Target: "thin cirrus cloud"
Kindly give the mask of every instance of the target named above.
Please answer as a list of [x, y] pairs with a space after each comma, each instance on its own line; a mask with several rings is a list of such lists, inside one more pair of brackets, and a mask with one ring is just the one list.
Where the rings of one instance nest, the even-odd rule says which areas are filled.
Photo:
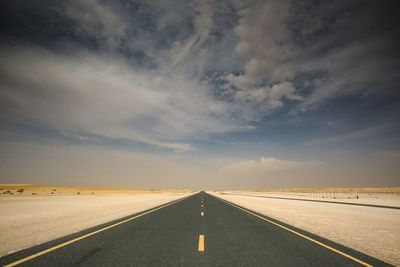
[[76, 22], [80, 26], [75, 28], [78, 34], [92, 37], [106, 42], [103, 43], [110, 47], [117, 47], [124, 36], [126, 34], [127, 26], [123, 19], [118, 14], [111, 4], [109, 4], [95, 0], [86, 0], [82, 1], [74, 0], [68, 3], [62, 10], [65, 15]]
[[135, 72], [122, 59], [88, 53], [60, 56], [41, 49], [21, 48], [8, 51], [9, 57], [5, 56], [0, 64], [2, 72], [6, 78], [7, 86], [3, 88], [1, 95], [19, 111], [18, 115], [40, 122], [68, 135], [98, 135], [104, 137], [140, 141], [158, 146], [180, 150], [192, 150], [192, 145], [164, 140], [177, 140], [195, 135], [222, 133], [238, 129], [240, 126], [218, 117], [228, 111], [225, 104], [211, 98], [206, 89], [200, 85], [181, 77], [166, 77], [157, 72]]

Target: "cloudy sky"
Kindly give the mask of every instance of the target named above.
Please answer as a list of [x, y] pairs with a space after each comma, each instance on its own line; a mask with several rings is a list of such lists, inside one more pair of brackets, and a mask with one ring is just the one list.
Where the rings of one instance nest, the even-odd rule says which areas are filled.
[[379, 186], [400, 185], [400, 51], [397, 1], [314, 1], [274, 0], [270, 1], [144, 0], [42, 0], [32, 1], [14, 0], [0, 2], [0, 182], [103, 186], [153, 187], [189, 187], [198, 189], [334, 186]]

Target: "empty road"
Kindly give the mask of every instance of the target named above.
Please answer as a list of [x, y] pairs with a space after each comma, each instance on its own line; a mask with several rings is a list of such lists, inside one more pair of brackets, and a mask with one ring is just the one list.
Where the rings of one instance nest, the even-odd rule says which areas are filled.
[[390, 266], [384, 262], [303, 231], [233, 205], [203, 192], [151, 210], [102, 225], [59, 239], [0, 258], [0, 266], [163, 266]]

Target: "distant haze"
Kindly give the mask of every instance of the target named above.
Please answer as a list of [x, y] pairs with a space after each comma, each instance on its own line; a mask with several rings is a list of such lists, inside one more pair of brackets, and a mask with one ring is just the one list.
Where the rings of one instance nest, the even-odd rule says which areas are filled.
[[119, 1], [82, 0], [60, 1], [40, 0], [28, 4], [21, 0], [0, 2], [0, 183], [26, 183], [62, 185], [214, 189], [365, 186], [400, 186], [400, 180], [400, 38], [398, 1], [329, 1], [208, 1], [204, 0], [142, 1]]

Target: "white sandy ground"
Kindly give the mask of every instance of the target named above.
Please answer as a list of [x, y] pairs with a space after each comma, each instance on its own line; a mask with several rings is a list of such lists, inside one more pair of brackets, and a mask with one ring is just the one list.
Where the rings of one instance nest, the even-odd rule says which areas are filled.
[[298, 201], [277, 199], [260, 198], [256, 197], [221, 194], [209, 192], [209, 193], [249, 209], [326, 238], [387, 262], [395, 265], [400, 266], [400, 210], [337, 204]]
[[[350, 196], [353, 198], [347, 198], [348, 194], [335, 194], [336, 198], [333, 198], [333, 194], [328, 195], [328, 197], [321, 198], [321, 193], [315, 193], [314, 195], [303, 193], [281, 192], [267, 192], [245, 191], [225, 191], [225, 193], [256, 196], [279, 197], [287, 198], [300, 199], [305, 199], [323, 201], [329, 201], [349, 203], [378, 205], [400, 207], [400, 194], [394, 194], [372, 193], [352, 193]], [[354, 198], [357, 194], [359, 197], [358, 199]]]
[[118, 195], [89, 196], [91, 195], [47, 196], [24, 196], [0, 197], [0, 255], [3, 255], [39, 244], [97, 225], [139, 212], [189, 195], [192, 193], [160, 193], [158, 194]]

